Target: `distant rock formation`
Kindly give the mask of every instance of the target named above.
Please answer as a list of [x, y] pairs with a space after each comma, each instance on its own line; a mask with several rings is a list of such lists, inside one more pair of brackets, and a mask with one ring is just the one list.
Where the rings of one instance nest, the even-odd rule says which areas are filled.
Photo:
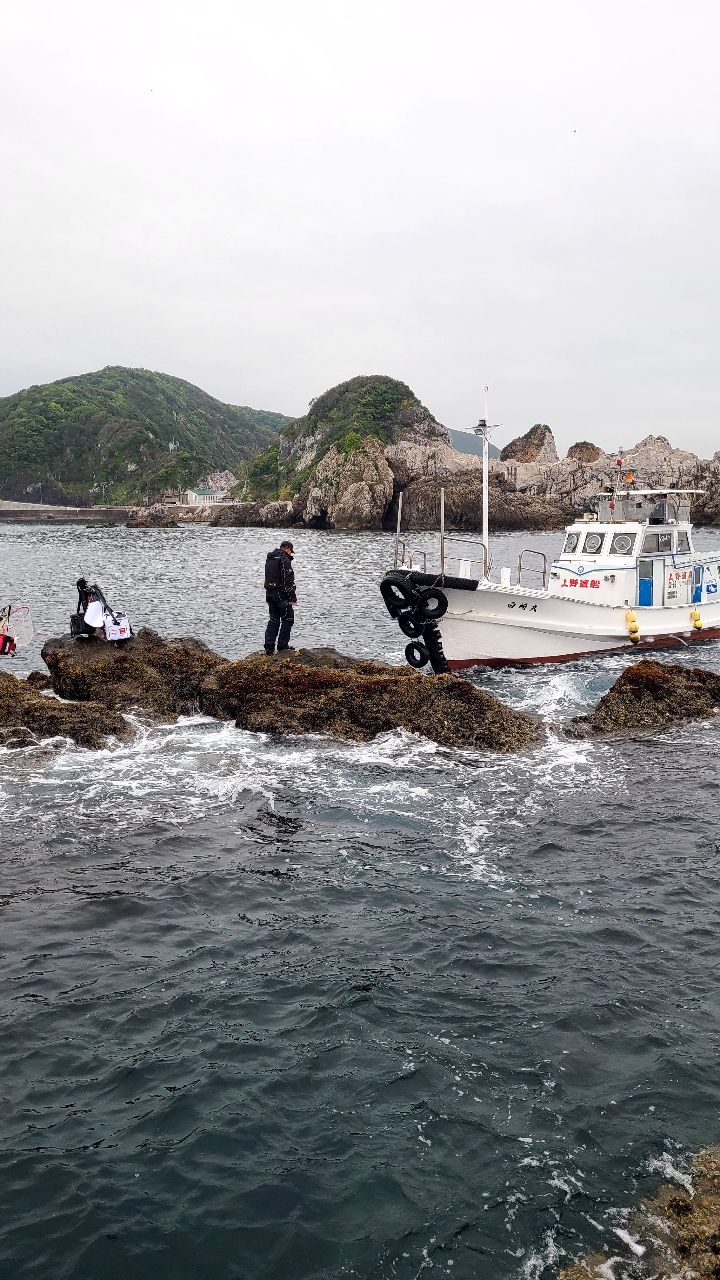
[[602, 455], [602, 450], [596, 445], [587, 441], [580, 441], [572, 445], [568, 450], [566, 455], [568, 459], [582, 463], [592, 463], [598, 460]]
[[[572, 518], [571, 507], [533, 494], [521, 494], [510, 491], [495, 477], [489, 487], [488, 501], [490, 526], [493, 531], [534, 530], [546, 530], [556, 528]], [[448, 529], [467, 532], [476, 531], [481, 527], [482, 497], [482, 472], [474, 471], [447, 480], [445, 484], [445, 521]], [[440, 487], [435, 480], [419, 479], [410, 482], [403, 492], [403, 527], [414, 530], [435, 530], [439, 527], [440, 513]]]
[[178, 521], [173, 513], [175, 509], [159, 505], [148, 507], [141, 507], [132, 509], [125, 527], [132, 529], [141, 529], [174, 528], [178, 527]]
[[429, 478], [438, 486], [454, 475], [477, 470], [477, 456], [454, 450], [447, 429], [434, 418], [405, 384], [381, 375], [356, 377], [326, 392], [312, 403], [308, 414], [287, 426], [281, 433], [279, 446], [270, 448], [250, 466], [245, 487], [260, 501], [276, 494], [292, 496], [295, 519], [306, 526], [351, 529], [381, 529], [397, 493], [414, 480]]
[[[506, 447], [501, 458], [490, 463], [491, 474], [520, 495], [544, 497], [550, 504], [579, 513], [589, 509], [598, 492], [617, 483], [625, 484], [624, 476], [630, 472], [637, 487], [660, 488], [694, 488], [708, 490], [706, 496], [698, 499], [693, 514], [696, 523], [720, 523], [720, 451], [709, 461], [702, 460], [690, 451], [673, 447], [665, 437], [649, 435], [621, 455], [619, 467], [617, 453], [604, 453], [587, 441], [571, 447], [566, 458], [549, 462], [537, 460], [529, 462], [505, 457], [506, 452], [514, 450], [514, 443]], [[550, 433], [545, 439], [545, 446], [554, 448]]]
[[503, 448], [500, 454], [500, 460], [545, 465], [557, 461], [558, 455], [552, 431], [548, 425], [538, 423], [522, 436], [516, 438]]
[[210, 527], [270, 527], [283, 528], [295, 523], [297, 516], [292, 502], [286, 500], [270, 502], [254, 502], [250, 501], [218, 504], [210, 509], [205, 509], [205, 518]]
[[340, 529], [378, 529], [382, 527], [384, 513], [392, 500], [394, 485], [393, 473], [386, 459], [386, 451], [381, 442], [370, 437], [348, 453], [333, 445], [323, 457], [300, 492], [296, 507], [304, 524], [311, 527], [328, 527]]

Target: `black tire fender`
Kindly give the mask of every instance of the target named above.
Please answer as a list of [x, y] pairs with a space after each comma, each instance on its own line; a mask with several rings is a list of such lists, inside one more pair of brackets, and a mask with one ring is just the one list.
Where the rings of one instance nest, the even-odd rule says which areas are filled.
[[429, 652], [423, 641], [417, 640], [407, 645], [405, 651], [405, 655], [408, 662], [413, 667], [418, 669], [426, 665], [429, 660]]
[[408, 608], [410, 604], [415, 604], [418, 595], [409, 582], [406, 581], [405, 577], [395, 576], [395, 573], [386, 573], [380, 585], [380, 594], [388, 607]]
[[418, 612], [427, 620], [435, 620], [443, 617], [448, 608], [448, 598], [440, 588], [432, 587], [424, 590], [419, 593], [417, 605]]
[[412, 639], [419, 638], [423, 634], [425, 623], [423, 619], [418, 617], [417, 613], [413, 611], [401, 612], [398, 618], [398, 624], [402, 632], [408, 637]]

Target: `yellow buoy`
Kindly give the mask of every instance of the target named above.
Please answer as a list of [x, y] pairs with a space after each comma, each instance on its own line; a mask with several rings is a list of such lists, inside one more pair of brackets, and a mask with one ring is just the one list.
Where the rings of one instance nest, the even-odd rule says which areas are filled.
[[626, 614], [626, 620], [630, 636], [632, 643], [638, 643], [639, 639], [640, 639], [639, 628], [635, 612], [633, 610], [629, 610]]
[[696, 630], [701, 630], [703, 625], [700, 613], [698, 609], [692, 609], [690, 615], [691, 619]]

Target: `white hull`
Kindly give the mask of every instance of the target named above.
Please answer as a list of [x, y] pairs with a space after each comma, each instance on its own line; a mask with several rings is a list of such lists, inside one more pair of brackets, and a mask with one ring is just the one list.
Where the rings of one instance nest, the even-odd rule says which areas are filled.
[[481, 664], [496, 665], [569, 661], [585, 655], [629, 648], [651, 649], [687, 644], [697, 640], [720, 637], [720, 603], [704, 603], [698, 606], [703, 629], [697, 629], [690, 615], [693, 605], [636, 608], [635, 613], [639, 626], [639, 642], [633, 646], [628, 629], [628, 607], [597, 604], [553, 595], [546, 591], [486, 583], [471, 591], [447, 589], [448, 610], [438, 623], [446, 659], [451, 669]]

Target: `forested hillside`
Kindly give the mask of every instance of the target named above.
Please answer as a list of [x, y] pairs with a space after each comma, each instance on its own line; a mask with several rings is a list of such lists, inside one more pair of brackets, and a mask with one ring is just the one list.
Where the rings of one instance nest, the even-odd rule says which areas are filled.
[[23, 390], [0, 401], [0, 497], [36, 497], [41, 484], [45, 501], [126, 501], [195, 483], [204, 473], [218, 469], [241, 470], [244, 463], [266, 447], [287, 420], [282, 414], [224, 404], [190, 383], [168, 375], [134, 368], [108, 367], [102, 370]]
[[289, 496], [301, 488], [318, 462], [335, 446], [341, 454], [347, 455], [357, 450], [369, 439], [387, 445], [393, 441], [401, 427], [402, 413], [423, 408], [407, 384], [383, 375], [357, 376], [325, 392], [313, 401], [306, 415], [285, 424], [277, 440], [251, 463], [243, 491], [255, 498]]

